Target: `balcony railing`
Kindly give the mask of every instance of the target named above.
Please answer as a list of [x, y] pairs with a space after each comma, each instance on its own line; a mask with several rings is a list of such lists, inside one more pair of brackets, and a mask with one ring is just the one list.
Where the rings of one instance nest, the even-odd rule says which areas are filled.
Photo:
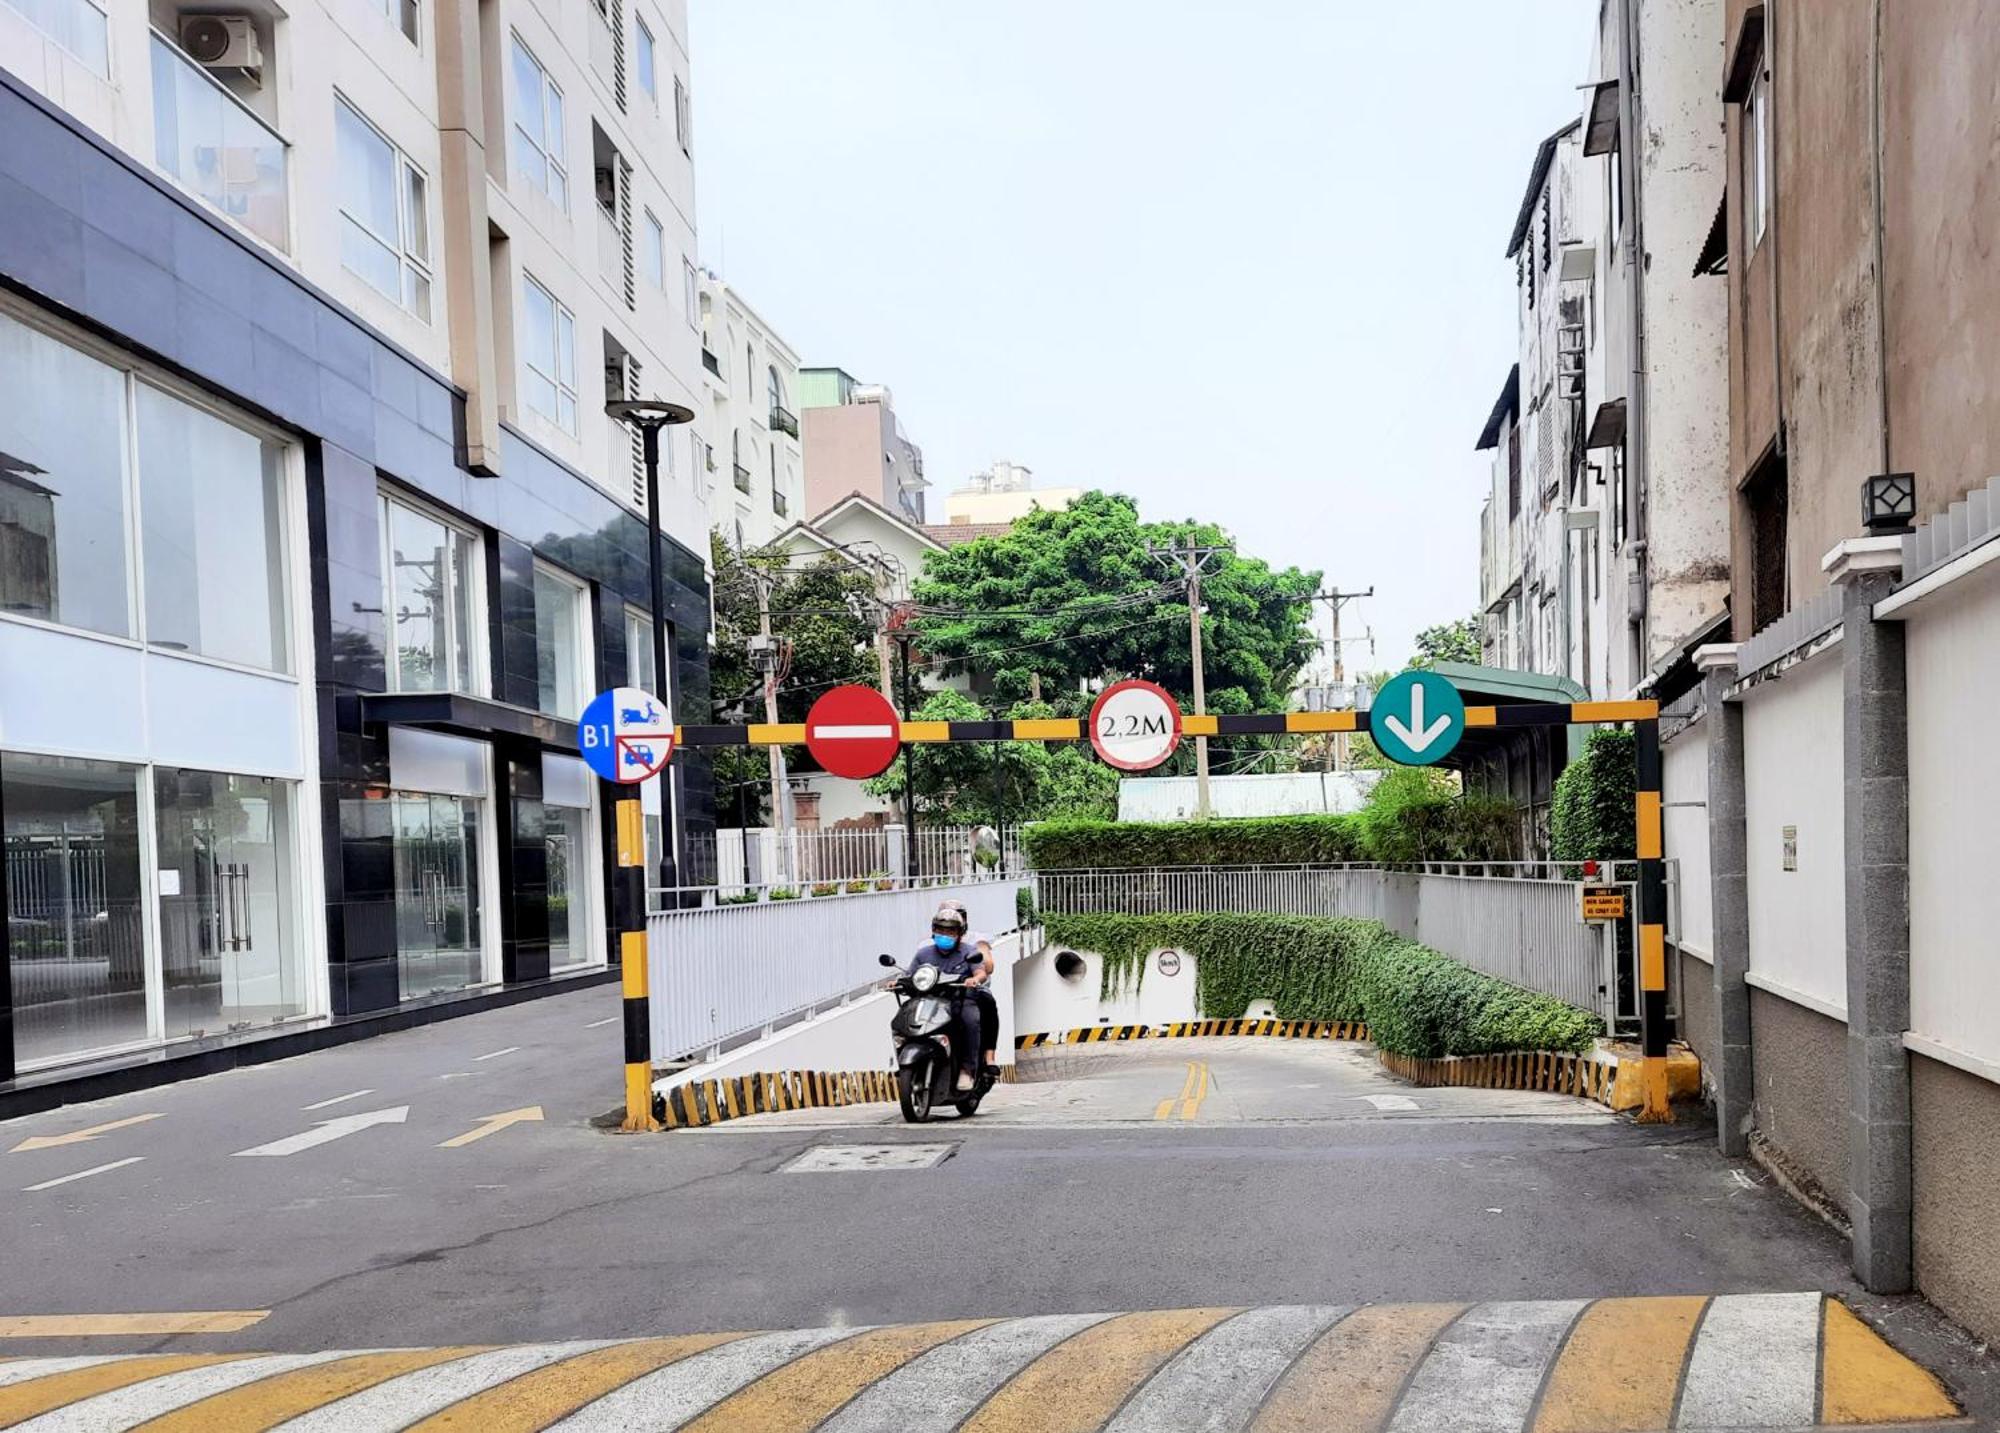
[[772, 506], [774, 514], [780, 517], [788, 516], [789, 508], [788, 501], [782, 490], [774, 488], [772, 492]]
[[719, 378], [722, 376], [719, 359], [715, 353], [704, 346], [701, 351], [701, 355], [704, 368], [709, 372]]
[[770, 410], [768, 426], [775, 431], [780, 431], [794, 438], [799, 436], [798, 420], [794, 414], [780, 405], [773, 405]]
[[752, 478], [751, 469], [739, 463], [734, 465], [734, 485], [738, 491], [747, 494], [752, 491]]
[[192, 193], [274, 247], [288, 251], [288, 145], [266, 123], [170, 43], [156, 34], [152, 42], [156, 164]]

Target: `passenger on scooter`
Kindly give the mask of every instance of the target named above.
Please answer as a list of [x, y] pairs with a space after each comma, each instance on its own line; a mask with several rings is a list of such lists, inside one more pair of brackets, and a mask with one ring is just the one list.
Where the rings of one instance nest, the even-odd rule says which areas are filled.
[[[913, 971], [920, 963], [934, 965], [942, 975], [964, 977], [968, 983], [984, 980], [984, 962], [965, 940], [966, 919], [951, 906], [943, 906], [933, 915], [931, 941], [917, 951], [910, 964]], [[968, 999], [958, 1002], [951, 1037], [952, 1052], [958, 1069], [956, 1088], [962, 1092], [973, 1090], [979, 1050], [980, 1020], [977, 1002]]]
[[997, 1003], [990, 986], [995, 967], [991, 937], [969, 929], [969, 911], [961, 901], [945, 902], [968, 926], [963, 942], [981, 957], [983, 970], [971, 984], [971, 996], [979, 1008], [981, 1033], [980, 1046], [985, 1067], [993, 1071], [996, 1067], [996, 1048], [999, 1026]]

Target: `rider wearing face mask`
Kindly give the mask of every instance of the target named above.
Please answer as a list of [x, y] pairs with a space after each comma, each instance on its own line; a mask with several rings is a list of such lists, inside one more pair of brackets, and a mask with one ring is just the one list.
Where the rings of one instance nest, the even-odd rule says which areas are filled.
[[[944, 905], [933, 915], [931, 941], [917, 951], [910, 965], [932, 964], [944, 975], [965, 977], [969, 981], [984, 981], [984, 959], [966, 942], [966, 918], [950, 905]], [[969, 999], [959, 1002], [950, 1038], [957, 1071], [956, 1089], [967, 1092], [974, 1088], [981, 1030], [978, 1002]]]

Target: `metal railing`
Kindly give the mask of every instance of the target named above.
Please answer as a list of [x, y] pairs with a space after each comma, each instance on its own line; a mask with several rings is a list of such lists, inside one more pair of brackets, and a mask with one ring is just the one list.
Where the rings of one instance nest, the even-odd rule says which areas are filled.
[[718, 356], [711, 350], [704, 346], [701, 351], [702, 366], [710, 373], [719, 378], [723, 376]]
[[651, 1040], [656, 1059], [716, 1053], [727, 1043], [755, 1036], [873, 987], [885, 977], [877, 956], [885, 952], [905, 959], [926, 936], [930, 915], [944, 898], [964, 902], [975, 930], [994, 936], [1015, 927], [1016, 893], [1024, 881], [894, 883], [894, 889], [805, 899], [656, 910], [648, 917]]
[[[688, 841], [688, 871], [697, 871], [723, 895], [733, 895], [754, 887], [811, 888], [895, 880], [909, 873], [903, 827], [895, 826], [817, 831], [725, 828]], [[973, 880], [1026, 871], [1019, 830], [1012, 828], [1000, 834], [998, 854], [982, 859], [978, 835], [974, 828], [919, 828], [915, 870], [924, 876]]]
[[794, 438], [799, 437], [799, 429], [797, 417], [781, 405], [774, 404], [770, 409], [767, 425], [773, 430], [782, 432]]
[[157, 31], [151, 38], [156, 164], [201, 199], [277, 249], [288, 250], [288, 145], [266, 122]]
[[752, 491], [752, 474], [749, 468], [740, 463], [734, 463], [733, 468], [733, 475], [734, 485], [737, 491], [747, 494]]

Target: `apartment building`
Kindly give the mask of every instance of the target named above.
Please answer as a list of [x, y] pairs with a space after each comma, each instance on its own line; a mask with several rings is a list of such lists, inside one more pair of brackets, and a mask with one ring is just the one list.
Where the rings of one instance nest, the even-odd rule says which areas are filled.
[[[245, 1042], [308, 1039], [332, 1017], [412, 1018], [444, 1002], [461, 1009], [606, 966], [611, 848], [609, 805], [575, 758], [575, 716], [594, 690], [627, 680], [657, 688], [687, 713], [706, 713], [708, 601], [689, 435], [670, 443], [661, 533], [649, 536], [634, 442], [602, 413], [606, 397], [636, 394], [697, 405], [700, 377], [684, 7], [655, 0], [258, 0], [196, 5], [0, 0], [0, 450], [0, 802], [7, 920], [0, 934], [0, 1089], [64, 1088], [120, 1062], [241, 1059]], [[710, 823], [707, 774], [691, 762], [647, 795], [654, 856]], [[651, 552], [665, 562], [670, 671], [652, 670]]]
[[893, 397], [887, 385], [860, 383], [840, 368], [808, 368], [800, 371], [799, 382], [808, 513], [820, 514], [856, 492], [914, 524], [924, 525], [926, 482], [921, 449], [909, 439], [894, 409]]
[[700, 275], [699, 318], [704, 401], [697, 435], [705, 447], [700, 479], [706, 486], [708, 523], [739, 547], [764, 547], [805, 514], [805, 478], [798, 412], [799, 370], [796, 352], [733, 287], [706, 270]]

